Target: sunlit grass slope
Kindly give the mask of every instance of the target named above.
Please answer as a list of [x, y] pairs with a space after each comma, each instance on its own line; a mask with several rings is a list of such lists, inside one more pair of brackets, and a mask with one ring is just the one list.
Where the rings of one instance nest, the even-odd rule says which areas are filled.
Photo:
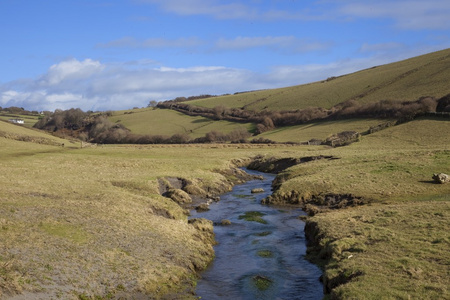
[[172, 110], [164, 109], [158, 109], [147, 108], [143, 109], [138, 109], [114, 112], [114, 115], [108, 118], [113, 122], [122, 124], [136, 134], [163, 135], [170, 136], [174, 134], [187, 134], [192, 138], [200, 137], [211, 131], [216, 131], [226, 133], [242, 128], [251, 131], [255, 126], [250, 123], [244, 124], [225, 121], [216, 121], [199, 116], [195, 117], [186, 115]]
[[389, 64], [379, 66], [342, 76], [329, 78], [325, 78], [321, 81], [297, 86], [244, 93], [190, 101], [189, 104], [207, 107], [214, 107], [219, 105], [256, 110], [268, 109], [273, 110], [292, 110], [310, 107], [320, 107], [329, 108], [339, 103], [352, 99], [365, 103], [383, 100], [416, 100], [423, 96], [442, 97], [450, 92], [449, 80], [450, 76], [450, 49], [436, 52]]
[[29, 128], [25, 126], [15, 124], [5, 121], [0, 121], [0, 136], [15, 140], [22, 140], [28, 141], [33, 143], [46, 144], [63, 145], [71, 147], [76, 147], [80, 145], [77, 142], [71, 141], [54, 136], [46, 132], [39, 130]]
[[32, 127], [38, 120], [38, 116], [36, 115], [23, 115], [13, 114], [2, 112], [0, 112], [0, 120], [8, 121], [10, 119], [17, 119], [15, 118], [23, 119], [24, 121], [24, 126], [28, 127]]
[[265, 132], [257, 136], [256, 138], [264, 138], [279, 142], [306, 142], [312, 139], [324, 140], [328, 137], [334, 134], [345, 131], [356, 131], [361, 133], [367, 131], [371, 126], [375, 126], [386, 122], [386, 120], [370, 119], [362, 119], [360, 120], [352, 119], [342, 120], [318, 122], [301, 125], [277, 128], [271, 131]]

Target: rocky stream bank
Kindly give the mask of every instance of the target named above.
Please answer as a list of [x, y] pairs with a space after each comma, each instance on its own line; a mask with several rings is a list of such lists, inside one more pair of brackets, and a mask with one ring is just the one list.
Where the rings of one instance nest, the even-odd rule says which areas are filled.
[[[251, 175], [242, 170], [243, 167], [263, 172], [277, 174], [272, 184], [272, 194], [261, 200], [261, 204], [272, 205], [285, 205], [299, 207], [306, 212], [308, 216], [301, 216], [305, 224], [305, 236], [309, 242], [307, 251], [309, 259], [313, 262], [325, 266], [332, 257], [333, 250], [331, 245], [321, 242], [325, 238], [316, 223], [310, 221], [308, 217], [331, 210], [361, 205], [368, 203], [366, 199], [350, 194], [332, 194], [325, 191], [305, 197], [298, 191], [280, 192], [280, 188], [287, 179], [289, 173], [284, 171], [289, 168], [296, 165], [323, 159], [330, 160], [340, 159], [336, 157], [323, 155], [297, 158], [279, 158], [258, 156], [252, 158], [233, 160], [229, 169], [216, 171], [224, 176], [225, 180], [218, 185], [209, 186], [201, 180], [189, 180], [181, 178], [169, 177], [159, 179], [160, 193], [176, 202], [185, 209], [188, 216], [190, 208], [199, 211], [207, 211], [211, 203], [219, 201], [221, 194], [231, 191], [234, 185], [255, 179], [261, 179], [260, 176]], [[188, 221], [199, 231], [199, 236], [205, 243], [210, 250], [215, 243], [213, 222], [202, 218], [193, 218]], [[352, 279], [356, 274], [339, 275], [329, 279], [326, 274], [320, 278], [324, 284], [324, 293], [328, 294], [336, 287]], [[204, 254], [213, 259], [215, 251], [206, 251]], [[204, 269], [200, 267], [194, 271], [199, 272]]]

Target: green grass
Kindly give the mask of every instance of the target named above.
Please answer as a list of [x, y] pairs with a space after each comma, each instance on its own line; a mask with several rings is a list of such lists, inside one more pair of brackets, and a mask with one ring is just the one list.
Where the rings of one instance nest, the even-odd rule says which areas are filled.
[[412, 58], [402, 61], [375, 67], [342, 76], [337, 77], [332, 80], [325, 80], [297, 86], [244, 93], [190, 101], [190, 104], [212, 108], [221, 105], [228, 107], [244, 107], [251, 110], [293, 110], [311, 107], [320, 107], [329, 108], [339, 103], [352, 99], [356, 99], [362, 103], [384, 100], [415, 100], [423, 96], [429, 96], [442, 97], [450, 92], [448, 81], [450, 74], [450, 49], [436, 52]]
[[332, 292], [340, 299], [446, 299], [450, 296], [448, 281], [448, 271], [450, 238], [448, 234], [450, 227], [450, 201], [415, 201], [401, 204], [378, 206], [368, 206], [333, 212], [313, 217], [312, 221], [319, 222], [323, 235], [327, 237], [327, 241], [322, 241], [332, 256], [332, 264], [325, 268], [327, 276], [334, 279], [341, 274], [359, 274], [355, 279], [344, 285], [339, 286]]
[[0, 120], [7, 121], [10, 119], [23, 119], [24, 121], [23, 127], [24, 126], [30, 128], [38, 121], [39, 116], [37, 115], [27, 115], [13, 114], [2, 112], [0, 112]]
[[211, 131], [216, 131], [224, 133], [228, 133], [235, 130], [243, 128], [250, 132], [255, 127], [252, 123], [242, 124], [225, 121], [216, 121], [202, 117], [191, 117], [175, 111], [166, 109], [160, 109], [147, 108], [115, 112], [109, 119], [113, 122], [122, 124], [134, 133], [139, 134], [160, 135], [171, 136], [175, 134], [186, 134], [193, 138], [201, 137]]
[[369, 119], [357, 120], [348, 119], [350, 120], [344, 120], [320, 122], [301, 125], [277, 128], [277, 129], [260, 134], [255, 138], [266, 138], [278, 142], [306, 142], [312, 139], [317, 139], [324, 140], [333, 134], [345, 131], [356, 131], [362, 133], [368, 130], [371, 126], [375, 126], [386, 122], [386, 120]]
[[307, 197], [325, 191], [329, 193], [343, 194], [348, 193], [379, 201], [387, 199], [404, 201], [410, 199], [416, 199], [424, 194], [435, 197], [442, 195], [444, 191], [449, 194], [449, 187], [432, 184], [431, 176], [435, 173], [450, 173], [449, 154], [450, 136], [441, 133], [450, 131], [450, 122], [445, 120], [421, 119], [416, 121], [392, 127], [376, 133], [362, 137], [361, 141], [345, 147], [330, 149], [323, 148], [319, 151], [311, 151], [310, 155], [330, 155], [340, 159], [332, 160], [320, 160], [295, 166], [290, 169], [278, 193], [283, 194], [293, 190], [300, 191], [300, 195]]

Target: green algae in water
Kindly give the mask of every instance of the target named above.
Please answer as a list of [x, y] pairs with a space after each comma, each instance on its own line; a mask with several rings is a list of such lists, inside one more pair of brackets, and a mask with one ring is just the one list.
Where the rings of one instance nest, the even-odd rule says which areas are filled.
[[264, 213], [253, 211], [249, 211], [251, 212], [247, 212], [243, 215], [241, 215], [240, 214], [239, 219], [243, 219], [247, 221], [251, 221], [260, 223], [265, 224], [267, 224], [267, 221], [261, 218], [261, 217], [265, 215]]
[[267, 250], [259, 250], [257, 253], [258, 256], [265, 258], [269, 258], [273, 257], [273, 253], [271, 251]]
[[272, 232], [270, 231], [263, 231], [265, 232], [257, 233], [254, 235], [257, 236], [262, 237], [270, 235]]
[[237, 198], [246, 199], [254, 199], [256, 198], [252, 195], [237, 194], [233, 194], [233, 197]]
[[252, 278], [253, 280], [253, 282], [257, 289], [261, 291], [264, 291], [271, 287], [271, 286], [273, 282], [268, 278], [264, 276], [258, 275], [257, 275]]

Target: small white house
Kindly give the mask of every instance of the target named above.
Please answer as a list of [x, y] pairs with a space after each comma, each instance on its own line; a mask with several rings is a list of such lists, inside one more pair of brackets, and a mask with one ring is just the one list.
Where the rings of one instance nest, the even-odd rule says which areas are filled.
[[22, 119], [9, 119], [9, 122], [17, 124], [24, 124], [24, 120]]

